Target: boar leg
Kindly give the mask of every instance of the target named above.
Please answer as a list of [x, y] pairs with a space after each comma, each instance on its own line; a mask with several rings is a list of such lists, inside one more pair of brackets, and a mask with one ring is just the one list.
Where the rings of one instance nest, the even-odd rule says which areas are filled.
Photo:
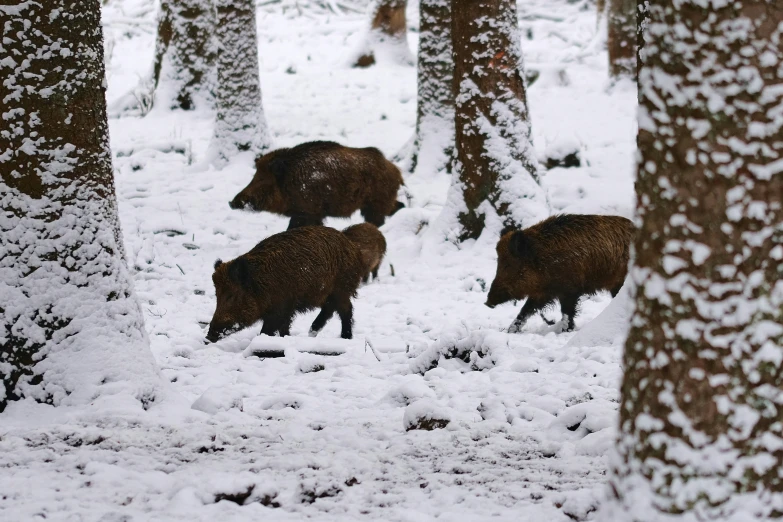
[[310, 330], [309, 334], [311, 337], [315, 337], [334, 314], [335, 310], [333, 299], [328, 298], [322, 307], [320, 312], [312, 324]]
[[623, 285], [624, 284], [620, 284], [620, 285], [616, 287], [611, 289], [610, 291], [612, 298], [616, 297]]
[[341, 321], [341, 338], [346, 339], [352, 339], [353, 317], [353, 308], [349, 296], [338, 301], [337, 312]]
[[290, 328], [294, 315], [292, 310], [278, 310], [263, 317], [263, 324], [261, 334], [265, 335], [272, 336], [279, 332], [281, 337], [290, 334]]
[[289, 313], [279, 321], [277, 330], [280, 337], [289, 336], [294, 314], [293, 313]]
[[385, 222], [385, 215], [381, 212], [377, 211], [374, 207], [366, 207], [361, 209], [361, 213], [365, 220], [365, 221], [370, 223], [380, 228]]
[[581, 295], [569, 295], [559, 297], [561, 311], [563, 318], [567, 323], [565, 331], [568, 332], [573, 331], [575, 327], [574, 319], [577, 312], [577, 306], [580, 296]]
[[289, 222], [288, 230], [300, 227], [307, 226], [318, 226], [323, 225], [323, 218], [317, 216], [307, 215], [302, 215], [300, 214], [292, 216]]
[[552, 301], [535, 300], [531, 298], [528, 298], [517, 316], [508, 329], [508, 333], [519, 333], [522, 327], [529, 318], [547, 306]]
[[379, 265], [372, 270], [373, 281], [378, 279], [378, 273]]
[[278, 318], [273, 316], [264, 317], [264, 326], [261, 327], [261, 335], [267, 335], [270, 337], [274, 336], [280, 326], [280, 322]]
[[273, 317], [264, 318], [263, 325], [261, 331], [261, 335], [274, 336], [278, 328], [277, 323]]

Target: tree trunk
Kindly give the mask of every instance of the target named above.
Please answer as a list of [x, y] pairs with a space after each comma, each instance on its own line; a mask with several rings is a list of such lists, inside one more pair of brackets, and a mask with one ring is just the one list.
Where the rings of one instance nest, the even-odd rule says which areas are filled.
[[106, 113], [102, 33], [99, 0], [78, 3], [56, 0], [44, 3], [29, 2], [0, 8], [5, 36], [0, 44], [0, 74], [4, 79], [0, 92], [4, 103], [4, 126], [0, 134], [0, 251], [3, 255], [0, 264], [0, 412], [10, 401], [25, 397], [56, 404], [90, 403], [102, 394], [129, 391], [144, 404], [153, 400], [160, 381], [149, 347], [142, 317], [125, 264], [117, 214]]
[[765, 0], [736, 0], [730, 3], [712, 3], [708, 10], [700, 0], [682, 0], [675, 3], [649, 2], [643, 66], [639, 74], [639, 159], [636, 186], [640, 230], [635, 240], [635, 261], [630, 273], [637, 295], [624, 357], [625, 376], [621, 388], [619, 454], [613, 465], [611, 514], [618, 521], [768, 520], [783, 517], [783, 253], [783, 91], [781, 87], [783, 3]]
[[608, 38], [607, 42], [610, 66], [610, 75], [615, 78], [622, 77], [636, 77], [637, 13], [637, 0], [609, 0], [608, 27]]
[[254, 0], [217, 0], [218, 28], [217, 32], [219, 43], [217, 66], [218, 82], [216, 92], [216, 121], [211, 147], [215, 163], [220, 166], [239, 151], [251, 151], [257, 154], [269, 148], [270, 140], [263, 111], [259, 76], [258, 51], [255, 13], [256, 9]]
[[192, 110], [211, 97], [211, 89], [214, 84], [215, 47], [212, 38], [216, 24], [214, 8], [211, 2], [203, 0], [163, 0], [161, 7], [161, 16], [158, 28], [153, 75], [155, 89], [159, 91], [161, 82], [168, 82], [169, 99], [163, 100], [172, 109]]
[[392, 61], [403, 64], [412, 64], [407, 38], [406, 9], [406, 0], [375, 0], [370, 30], [364, 42], [359, 56], [353, 63], [353, 67], [368, 67], [376, 63], [376, 53], [382, 50], [387, 53]]
[[649, 16], [649, 0], [638, 0], [636, 27], [636, 56], [635, 79], [638, 84], [639, 72], [643, 66], [644, 62], [644, 35], [647, 27]]
[[453, 78], [454, 66], [452, 54], [451, 23], [451, 11], [450, 0], [420, 0], [420, 35], [418, 57], [418, 96], [416, 130], [414, 137], [403, 157], [397, 158], [405, 164], [405, 170], [410, 173], [414, 172], [418, 166], [420, 157], [424, 158], [427, 173], [451, 172], [454, 149], [454, 107]]
[[454, 69], [454, 88], [456, 95], [456, 173], [465, 204], [459, 214], [461, 229], [459, 240], [478, 238], [484, 229], [489, 212], [497, 215], [498, 228], [529, 226], [548, 215], [545, 193], [539, 184], [538, 168], [531, 140], [531, 129], [527, 105], [515, 0], [452, 0], [452, 24]]
[[204, 0], [161, 0], [152, 70], [149, 76], [143, 79], [138, 85], [112, 105], [112, 114], [135, 112], [145, 116], [155, 104], [173, 109], [191, 110], [210, 104], [215, 81], [215, 70], [216, 52], [213, 36], [216, 26], [215, 10], [211, 2]]

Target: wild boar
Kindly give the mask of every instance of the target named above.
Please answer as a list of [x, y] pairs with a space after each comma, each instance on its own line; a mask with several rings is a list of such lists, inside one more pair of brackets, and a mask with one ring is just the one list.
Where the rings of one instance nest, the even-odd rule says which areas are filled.
[[325, 217], [349, 217], [358, 209], [366, 221], [378, 226], [384, 225], [385, 218], [405, 206], [397, 200], [397, 192], [404, 182], [399, 169], [393, 164], [376, 148], [352, 148], [328, 141], [316, 141], [301, 144], [294, 147], [278, 149], [256, 158], [256, 172], [251, 182], [230, 203], [231, 209], [246, 209], [254, 211], [267, 211], [290, 217], [288, 230], [301, 226], [322, 224]]
[[498, 263], [496, 275], [488, 294], [486, 305], [492, 308], [507, 301], [528, 298], [508, 331], [516, 334], [532, 315], [558, 300], [567, 331], [573, 330], [579, 298], [607, 289], [614, 297], [623, 285], [628, 269], [630, 243], [634, 232], [632, 221], [619, 216], [587, 215], [556, 215], [524, 230], [511, 231], [503, 235], [497, 244]]
[[229, 262], [216, 261], [212, 278], [215, 286], [217, 301], [216, 309], [208, 329], [207, 340], [213, 342], [263, 319], [262, 334], [285, 336], [289, 334], [294, 315], [319, 307], [321, 311], [311, 326], [310, 336], [316, 336], [336, 311], [342, 323], [341, 338], [352, 339], [353, 312], [352, 301], [364, 272], [364, 265], [358, 248], [340, 231], [325, 227], [317, 226], [299, 228], [273, 235], [262, 241], [247, 253]]
[[364, 223], [351, 226], [343, 230], [343, 234], [357, 246], [361, 254], [364, 270], [363, 282], [368, 282], [371, 273], [374, 280], [378, 278], [378, 269], [383, 258], [386, 252], [386, 242], [384, 236], [375, 225], [368, 223]]

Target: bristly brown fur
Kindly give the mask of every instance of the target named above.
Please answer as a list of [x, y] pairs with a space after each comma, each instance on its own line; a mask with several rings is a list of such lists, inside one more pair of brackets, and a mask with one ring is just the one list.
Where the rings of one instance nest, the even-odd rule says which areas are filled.
[[573, 322], [579, 298], [607, 289], [614, 296], [622, 286], [626, 277], [629, 259], [629, 248], [634, 229], [631, 220], [618, 216], [586, 215], [556, 215], [524, 230], [510, 231], [503, 235], [497, 244], [498, 262], [497, 274], [491, 286], [486, 305], [493, 307], [511, 299], [528, 299], [509, 331], [517, 331], [529, 317], [555, 300], [559, 301], [563, 315], [567, 317], [567, 329], [573, 329]]
[[361, 253], [364, 271], [363, 281], [367, 282], [371, 273], [375, 280], [378, 276], [378, 269], [386, 252], [386, 241], [383, 235], [374, 224], [367, 223], [353, 225], [343, 230], [344, 235], [356, 245]]
[[208, 340], [215, 341], [241, 328], [248, 327], [260, 320], [264, 321], [261, 333], [271, 335], [278, 333], [282, 336], [288, 335], [295, 314], [321, 307], [321, 313], [313, 324], [312, 333], [317, 333], [336, 311], [341, 318], [343, 338], [352, 338], [352, 309], [351, 298], [355, 297], [357, 288], [364, 273], [364, 267], [360, 251], [344, 234], [331, 228], [318, 226], [299, 228], [273, 235], [262, 241], [249, 252], [231, 261], [217, 264], [213, 277], [217, 299], [216, 310], [209, 327]]
[[381, 227], [386, 217], [398, 210], [397, 192], [404, 183], [399, 169], [384, 157], [377, 148], [352, 148], [328, 141], [316, 141], [301, 144], [291, 148], [278, 149], [256, 158], [256, 172], [251, 182], [230, 203], [231, 208], [245, 208], [256, 211], [266, 211], [280, 214], [290, 217], [289, 229], [300, 226], [322, 224], [324, 217], [348, 217], [359, 209], [366, 221]]

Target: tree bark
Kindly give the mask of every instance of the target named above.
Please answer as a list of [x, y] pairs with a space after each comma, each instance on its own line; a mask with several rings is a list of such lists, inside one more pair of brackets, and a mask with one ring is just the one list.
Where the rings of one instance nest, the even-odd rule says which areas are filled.
[[26, 397], [55, 404], [89, 403], [105, 392], [129, 391], [144, 404], [154, 400], [159, 379], [124, 259], [116, 203], [106, 113], [102, 33], [99, 0], [78, 3], [54, 0], [44, 4], [35, 2], [0, 6], [4, 38], [0, 44], [0, 67], [3, 128], [0, 132], [0, 313], [0, 412], [13, 400]]
[[402, 163], [405, 171], [412, 173], [416, 171], [420, 156], [424, 156], [428, 173], [451, 172], [454, 150], [454, 109], [453, 76], [454, 66], [452, 54], [451, 23], [451, 11], [450, 0], [421, 0], [420, 5], [420, 34], [418, 56], [418, 92], [416, 128], [414, 137], [396, 159]]
[[271, 143], [263, 110], [259, 74], [257, 34], [256, 27], [255, 0], [217, 0], [218, 32], [219, 45], [217, 63], [216, 121], [211, 146], [214, 162], [220, 166], [239, 151], [251, 151], [258, 154], [268, 149]]
[[648, 24], [649, 14], [649, 0], [638, 0], [636, 26], [636, 56], [635, 79], [638, 84], [639, 72], [643, 66], [644, 62], [644, 36]]
[[154, 105], [165, 106], [171, 109], [192, 110], [212, 103], [212, 93], [215, 83], [215, 71], [216, 51], [213, 37], [216, 27], [215, 9], [212, 3], [205, 0], [161, 0], [152, 71], [138, 85], [112, 105], [112, 114], [136, 112], [143, 116], [149, 112]]
[[637, 195], [639, 230], [634, 244], [635, 258], [631, 271], [636, 304], [625, 349], [617, 459], [613, 464], [611, 518], [624, 521], [766, 520], [783, 518], [783, 239], [783, 91], [780, 87], [783, 67], [783, 3], [765, 0], [738, 0], [728, 3], [712, 3], [708, 10], [700, 0], [682, 0], [675, 3], [649, 2], [644, 40], [644, 61], [639, 76], [639, 115]]
[[539, 184], [538, 167], [531, 140], [531, 129], [527, 105], [515, 0], [452, 0], [452, 23], [454, 71], [454, 90], [456, 94], [456, 173], [464, 204], [459, 213], [460, 230], [459, 241], [479, 237], [484, 230], [488, 213], [496, 214], [502, 226], [497, 228], [529, 226], [548, 215], [545, 193]]
[[636, 78], [636, 56], [637, 33], [637, 0], [609, 0], [608, 25], [608, 38], [607, 42], [611, 76], [616, 78], [623, 77]]
[[394, 62], [406, 64], [412, 64], [407, 39], [407, 28], [405, 11], [407, 0], [375, 0], [370, 30], [362, 48], [360, 55], [354, 62], [354, 67], [368, 67], [376, 63], [376, 52], [385, 46]]
[[211, 90], [214, 84], [214, 68], [216, 54], [212, 38], [216, 23], [213, 4], [204, 0], [162, 0], [153, 71], [154, 88], [158, 90], [162, 81], [170, 83], [168, 89], [171, 93], [170, 98], [164, 101], [173, 109], [192, 110], [211, 97]]

